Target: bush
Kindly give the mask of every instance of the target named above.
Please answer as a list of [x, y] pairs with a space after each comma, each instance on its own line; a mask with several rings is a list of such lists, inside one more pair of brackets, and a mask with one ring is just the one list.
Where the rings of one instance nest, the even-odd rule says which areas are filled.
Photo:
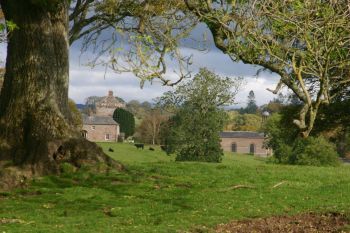
[[283, 143], [281, 143], [276, 146], [274, 153], [275, 162], [280, 163], [286, 164], [290, 163], [290, 158], [292, 157], [293, 151], [293, 147], [285, 144]]
[[339, 162], [337, 153], [334, 145], [322, 137], [315, 137], [311, 136], [305, 139], [298, 137], [298, 130], [291, 125], [292, 120], [287, 118], [294, 114], [292, 112], [281, 114], [273, 114], [267, 121], [264, 126], [264, 131], [268, 134], [268, 139], [266, 142], [266, 146], [272, 148], [274, 152], [274, 154], [272, 162], [286, 164], [321, 166], [336, 166]]
[[339, 164], [338, 155], [335, 146], [322, 137], [308, 137], [307, 139], [299, 138], [294, 141], [291, 146], [287, 145], [283, 143], [277, 144], [274, 153], [274, 158], [273, 162], [285, 164], [299, 165], [318, 166], [335, 166]]
[[176, 157], [176, 161], [189, 161], [208, 162], [220, 163], [222, 160], [223, 151], [220, 146], [217, 146], [217, 142], [218, 141], [213, 138], [211, 140], [204, 143], [194, 143], [186, 147], [182, 147], [178, 152], [177, 156]]
[[289, 160], [291, 164], [303, 165], [320, 166], [335, 166], [339, 164], [338, 155], [335, 146], [322, 137], [309, 137], [306, 139], [297, 139], [294, 143], [293, 150], [290, 156]]

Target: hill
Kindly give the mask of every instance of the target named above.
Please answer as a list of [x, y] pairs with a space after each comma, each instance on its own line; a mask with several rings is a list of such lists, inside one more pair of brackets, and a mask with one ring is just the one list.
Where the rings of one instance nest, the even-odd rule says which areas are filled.
[[86, 172], [72, 173], [68, 166], [63, 167], [64, 173], [59, 177], [53, 176], [35, 180], [30, 187], [25, 187], [14, 192], [1, 194], [0, 224], [2, 231], [11, 232], [183, 232], [208, 232], [219, 224], [236, 220], [274, 216], [285, 216], [313, 212], [317, 214], [327, 212], [348, 214], [350, 209], [350, 165], [333, 168], [306, 167], [274, 165], [247, 155], [226, 154], [222, 164], [175, 162], [173, 156], [167, 156], [157, 147], [155, 151], [135, 149], [134, 145], [101, 143], [102, 148], [112, 157], [124, 163], [126, 167], [125, 172], [111, 172], [98, 175]]

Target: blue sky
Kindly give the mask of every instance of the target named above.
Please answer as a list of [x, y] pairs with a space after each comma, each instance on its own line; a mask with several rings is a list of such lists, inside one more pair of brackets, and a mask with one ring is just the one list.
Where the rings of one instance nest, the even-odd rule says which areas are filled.
[[[152, 84], [146, 83], [143, 89], [141, 89], [139, 79], [130, 73], [123, 73], [121, 74], [110, 71], [105, 72], [105, 68], [99, 67], [92, 69], [84, 64], [84, 61], [88, 60], [89, 53], [85, 53], [81, 54], [80, 49], [80, 43], [75, 43], [70, 50], [70, 78], [69, 97], [73, 99], [76, 103], [84, 103], [86, 98], [90, 96], [103, 96], [107, 94], [108, 90], [114, 91], [115, 95], [120, 97], [127, 101], [134, 99], [141, 101], [151, 101], [155, 98], [160, 96], [165, 92], [173, 88], [163, 86], [155, 80]], [[239, 76], [244, 78], [244, 84], [241, 90], [236, 97], [236, 107], [246, 106], [247, 97], [250, 90], [253, 90], [255, 93], [257, 104], [261, 105], [269, 102], [275, 96], [270, 92], [265, 89], [268, 88], [273, 89], [278, 81], [278, 76], [269, 72], [261, 72], [257, 78], [256, 73], [258, 67], [241, 63], [235, 63], [226, 55], [217, 49], [211, 44], [208, 51], [203, 52], [188, 48], [183, 48], [182, 52], [188, 54], [193, 54], [193, 66], [192, 68], [194, 75], [200, 67], [205, 67], [222, 76], [235, 77]], [[0, 45], [0, 55], [5, 61], [6, 51], [6, 44]], [[206, 28], [200, 27], [195, 30], [194, 34], [201, 34]], [[176, 77], [175, 72], [169, 72], [169, 75]], [[207, 40], [211, 43], [211, 37]]]
[[[86, 98], [93, 95], [104, 96], [111, 89], [115, 94], [127, 101], [134, 99], [141, 101], [151, 101], [155, 98], [161, 96], [164, 92], [172, 89], [169, 87], [165, 87], [155, 80], [152, 84], [148, 83], [141, 90], [139, 79], [130, 73], [115, 73], [109, 70], [106, 72], [103, 67], [99, 67], [92, 69], [84, 65], [84, 61], [92, 58], [89, 52], [81, 54], [79, 42], [71, 47], [70, 84], [69, 96], [78, 103], [84, 103]], [[236, 107], [246, 106], [247, 98], [250, 89], [255, 92], [257, 104], [261, 105], [269, 102], [275, 96], [270, 92], [265, 89], [268, 88], [273, 89], [278, 81], [278, 76], [269, 72], [261, 72], [257, 78], [256, 73], [259, 68], [251, 65], [233, 62], [228, 56], [224, 54], [213, 45], [212, 39], [206, 28], [201, 25], [194, 30], [191, 37], [201, 38], [204, 34], [208, 35], [206, 43], [209, 49], [204, 52], [187, 47], [183, 47], [180, 51], [184, 54], [193, 54], [193, 63], [192, 68], [194, 75], [200, 67], [206, 67], [212, 71], [220, 75], [230, 77], [244, 77], [244, 84], [240, 91], [236, 97]], [[175, 72], [169, 72], [169, 76], [176, 76]], [[170, 71], [175, 68], [170, 66]]]

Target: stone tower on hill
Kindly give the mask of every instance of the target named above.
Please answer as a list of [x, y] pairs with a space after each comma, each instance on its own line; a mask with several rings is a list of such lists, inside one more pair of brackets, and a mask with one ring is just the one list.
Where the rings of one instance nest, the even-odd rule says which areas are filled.
[[109, 91], [108, 94], [108, 96], [102, 97], [103, 98], [95, 103], [96, 109], [96, 115], [99, 116], [108, 116], [112, 117], [114, 112], [116, 108], [125, 108], [125, 104], [123, 103], [122, 103], [115, 98], [113, 94], [113, 91]]

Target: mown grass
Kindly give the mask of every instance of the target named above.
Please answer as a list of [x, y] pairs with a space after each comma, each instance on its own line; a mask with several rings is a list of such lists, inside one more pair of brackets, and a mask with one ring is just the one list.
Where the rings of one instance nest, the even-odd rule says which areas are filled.
[[[100, 144], [109, 155], [125, 164], [127, 168], [126, 172], [111, 172], [107, 174], [92, 174], [87, 171], [83, 171], [38, 179], [28, 188], [0, 195], [0, 232], [183, 232], [198, 229], [204, 230], [229, 220], [306, 212], [350, 212], [350, 166], [342, 166], [334, 168], [304, 167], [269, 164], [252, 156], [227, 154], [221, 164], [214, 164], [187, 162], [174, 162], [174, 158], [166, 155], [158, 148], [154, 151], [137, 149], [129, 144], [110, 144]], [[238, 185], [243, 185], [243, 188], [234, 188]], [[115, 152], [107, 152], [110, 147]]]

